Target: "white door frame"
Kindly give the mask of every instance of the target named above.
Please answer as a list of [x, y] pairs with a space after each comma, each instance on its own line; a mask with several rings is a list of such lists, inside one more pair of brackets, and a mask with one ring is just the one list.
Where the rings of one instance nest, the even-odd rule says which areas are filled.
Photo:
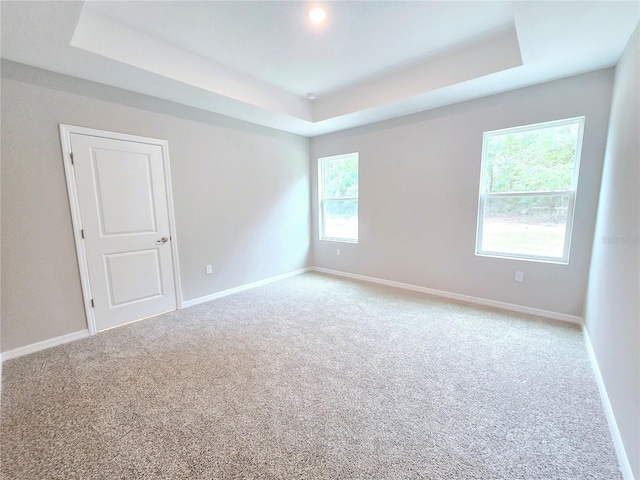
[[89, 333], [94, 336], [97, 332], [94, 310], [91, 305], [92, 294], [90, 285], [87, 258], [82, 235], [82, 226], [75, 175], [72, 162], [71, 134], [79, 134], [105, 138], [160, 146], [162, 150], [166, 193], [167, 197], [172, 255], [177, 309], [182, 308], [182, 293], [179, 269], [177, 241], [173, 203], [168, 145], [167, 141], [163, 140], [120, 133], [111, 132], [69, 125], [61, 124], [59, 125], [66, 181], [72, 220], [74, 238], [77, 256], [86, 317]]

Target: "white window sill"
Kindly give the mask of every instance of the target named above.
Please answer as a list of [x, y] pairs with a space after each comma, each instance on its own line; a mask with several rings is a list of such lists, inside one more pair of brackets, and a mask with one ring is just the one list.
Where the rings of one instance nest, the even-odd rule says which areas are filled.
[[535, 257], [520, 256], [495, 253], [480, 252], [476, 252], [475, 255], [480, 257], [495, 258], [511, 260], [524, 261], [543, 263], [548, 263], [560, 265], [568, 265], [568, 260], [555, 258]]
[[321, 241], [325, 241], [339, 243], [345, 243], [358, 244], [358, 240], [356, 239], [348, 239], [334, 238], [330, 238], [328, 237], [324, 238], [320, 238]]

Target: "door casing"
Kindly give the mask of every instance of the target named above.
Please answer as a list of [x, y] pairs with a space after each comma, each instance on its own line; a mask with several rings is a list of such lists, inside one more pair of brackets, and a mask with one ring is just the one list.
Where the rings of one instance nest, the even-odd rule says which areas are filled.
[[89, 278], [89, 274], [86, 253], [82, 236], [82, 224], [74, 170], [72, 162], [71, 134], [75, 133], [110, 139], [141, 143], [160, 146], [162, 150], [165, 181], [165, 188], [167, 197], [170, 234], [172, 239], [170, 246], [172, 250], [172, 265], [173, 267], [177, 309], [182, 308], [182, 293], [179, 268], [177, 238], [175, 224], [168, 145], [167, 141], [158, 139], [105, 131], [82, 127], [62, 124], [59, 125], [63, 157], [63, 161], [71, 214], [74, 239], [75, 243], [87, 324], [89, 332], [92, 336], [97, 333], [95, 314], [91, 304], [92, 295]]

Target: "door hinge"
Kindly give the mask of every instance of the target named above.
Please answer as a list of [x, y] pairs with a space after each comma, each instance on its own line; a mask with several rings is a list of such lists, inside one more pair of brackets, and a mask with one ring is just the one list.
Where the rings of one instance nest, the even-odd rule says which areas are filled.
[[85, 237], [83, 229], [81, 229], [81, 236], [83, 240]]
[[70, 154], [70, 157], [72, 165], [74, 165], [74, 155], [72, 151]]
[[94, 301], [95, 300], [91, 299], [91, 304], [92, 308], [95, 308]]

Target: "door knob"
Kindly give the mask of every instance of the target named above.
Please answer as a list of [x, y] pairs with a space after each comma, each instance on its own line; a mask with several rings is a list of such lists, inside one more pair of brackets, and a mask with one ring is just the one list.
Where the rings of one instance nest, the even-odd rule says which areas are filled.
[[168, 242], [169, 239], [166, 237], [162, 237], [161, 239], [156, 242], [156, 244], [160, 244]]

